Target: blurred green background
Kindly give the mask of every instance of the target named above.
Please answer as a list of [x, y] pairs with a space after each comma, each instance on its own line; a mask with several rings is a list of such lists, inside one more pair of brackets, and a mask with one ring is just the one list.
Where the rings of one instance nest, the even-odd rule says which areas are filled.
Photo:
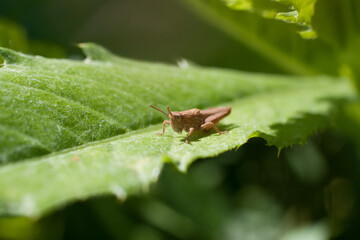
[[[249, 240], [278, 239], [285, 240], [308, 239], [360, 239], [359, 198], [359, 162], [356, 145], [339, 129], [319, 132], [303, 146], [295, 146], [282, 150], [279, 158], [277, 149], [269, 146], [260, 138], [252, 139], [238, 150], [223, 154], [215, 158], [198, 160], [190, 169], [187, 175], [178, 172], [170, 165], [166, 166], [158, 182], [150, 188], [149, 194], [130, 197], [124, 204], [114, 197], [104, 196], [72, 204], [40, 219], [13, 218], [7, 217], [0, 218], [0, 239], [169, 239], [242, 239]], [[174, 63], [183, 58], [201, 65], [268, 73], [283, 73], [281, 69], [252, 50], [201, 19], [186, 6], [175, 0], [75, 0], [47, 0], [19, 1], [0, 1], [0, 45], [24, 52], [50, 57], [83, 59], [82, 54], [75, 44], [83, 42], [95, 42], [122, 56], [136, 59]]]
[[[54, 0], [44, 1], [40, 0], [26, 1], [1, 1], [0, 8], [3, 25], [8, 24], [5, 20], [11, 20], [16, 27], [20, 29], [21, 36], [11, 42], [2, 41], [2, 45], [6, 45], [14, 49], [51, 57], [80, 57], [80, 50], [76, 49], [76, 44], [83, 42], [95, 42], [122, 56], [136, 59], [176, 63], [177, 59], [184, 58], [202, 65], [222, 67], [265, 72], [279, 72], [272, 64], [210, 25], [191, 12], [188, 7], [176, 0], [121, 0], [117, 1], [111, 0]], [[29, 41], [24, 42], [23, 35], [25, 35]]]

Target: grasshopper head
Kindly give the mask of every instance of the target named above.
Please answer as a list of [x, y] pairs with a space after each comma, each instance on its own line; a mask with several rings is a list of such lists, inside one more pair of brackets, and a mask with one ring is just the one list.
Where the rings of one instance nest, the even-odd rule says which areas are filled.
[[182, 133], [183, 128], [183, 122], [182, 115], [177, 112], [171, 112], [170, 108], [168, 106], [167, 109], [169, 113], [169, 114], [166, 113], [160, 109], [155, 107], [151, 105], [148, 105], [151, 107], [161, 112], [167, 116], [169, 117], [171, 128], [172, 126], [173, 131], [177, 132], [178, 133]]
[[170, 122], [170, 124], [173, 130], [174, 131], [180, 134], [181, 132], [182, 134], [183, 127], [183, 116], [176, 112], [171, 112], [169, 108], [170, 107], [168, 107]]

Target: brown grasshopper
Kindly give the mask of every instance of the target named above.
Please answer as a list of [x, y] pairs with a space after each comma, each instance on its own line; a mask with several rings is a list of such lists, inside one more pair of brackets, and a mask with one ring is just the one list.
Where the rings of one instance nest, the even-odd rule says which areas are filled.
[[192, 134], [194, 130], [198, 130], [207, 131], [213, 128], [220, 134], [228, 133], [228, 131], [221, 132], [216, 126], [219, 121], [231, 113], [231, 107], [223, 107], [211, 108], [203, 110], [196, 109], [196, 108], [184, 111], [176, 112], [171, 112], [169, 107], [167, 107], [169, 114], [149, 104], [149, 106], [161, 112], [170, 118], [168, 120], [164, 120], [162, 127], [162, 133], [155, 133], [159, 135], [164, 134], [165, 130], [165, 124], [171, 125], [172, 129], [176, 132], [180, 134], [184, 130], [189, 133], [186, 139], [186, 143], [189, 143], [189, 138], [191, 134]]

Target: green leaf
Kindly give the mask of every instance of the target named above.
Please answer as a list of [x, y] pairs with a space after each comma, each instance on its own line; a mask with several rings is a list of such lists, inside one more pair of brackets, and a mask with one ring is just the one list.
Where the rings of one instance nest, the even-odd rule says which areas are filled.
[[[261, 136], [271, 145], [281, 148], [292, 144], [303, 143], [309, 135], [328, 124], [336, 99], [353, 97], [353, 90], [345, 79], [324, 77], [295, 77], [246, 73], [228, 70], [181, 65], [182, 67], [136, 61], [116, 57], [101, 47], [91, 44], [81, 44], [82, 48], [88, 57], [83, 61], [47, 59], [42, 57], [33, 57], [2, 48], [0, 52], [5, 61], [5, 66], [0, 69], [0, 155], [3, 165], [0, 169], [0, 214], [21, 215], [37, 217], [67, 203], [101, 194], [113, 194], [122, 200], [130, 195], [147, 190], [150, 183], [156, 181], [165, 161], [171, 162], [184, 172], [195, 159], [214, 156], [243, 145], [250, 137]], [[229, 130], [227, 134], [219, 135], [215, 132], [198, 133], [190, 138], [191, 144], [185, 144], [186, 134], [179, 135], [168, 129], [163, 136], [154, 135], [161, 130], [162, 114], [148, 107], [148, 103], [163, 109], [168, 105], [173, 110], [183, 110], [196, 107], [203, 108], [219, 105], [232, 106], [232, 113], [217, 126], [222, 130]]]
[[289, 23], [293, 23], [299, 25], [300, 28], [299, 33], [303, 38], [308, 38], [308, 39], [317, 37], [316, 33], [313, 29], [311, 21], [314, 13], [314, 7], [317, 0], [277, 0], [273, 1], [269, 0], [225, 0], [225, 3], [231, 8], [237, 10], [243, 10], [256, 13], [266, 18], [271, 18], [283, 21]]
[[[285, 72], [298, 75], [315, 75], [320, 73], [324, 73], [332, 75], [338, 75], [340, 66], [336, 50], [328, 43], [327, 39], [319, 38], [312, 40], [303, 39], [296, 32], [296, 27], [292, 24], [288, 24], [280, 21], [276, 21], [261, 17], [257, 14], [254, 14], [247, 11], [236, 11], [226, 6], [222, 0], [200, 0], [196, 1], [186, 0], [179, 0], [185, 3], [196, 13], [200, 16], [254, 51], [278, 66]], [[246, 61], [247, 55], [239, 57], [239, 61]], [[275, 2], [271, 2], [277, 6], [281, 3]], [[332, 28], [324, 22], [325, 27]], [[269, 2], [268, 0], [263, 1]]]

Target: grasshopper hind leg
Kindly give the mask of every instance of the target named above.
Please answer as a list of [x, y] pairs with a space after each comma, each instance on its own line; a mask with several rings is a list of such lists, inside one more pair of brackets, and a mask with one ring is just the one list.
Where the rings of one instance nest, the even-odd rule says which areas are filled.
[[202, 125], [201, 124], [201, 129], [207, 131], [211, 129], [212, 128], [213, 128], [220, 134], [228, 133], [228, 131], [225, 131], [221, 132], [216, 126], [213, 122], [208, 122], [206, 123]]

